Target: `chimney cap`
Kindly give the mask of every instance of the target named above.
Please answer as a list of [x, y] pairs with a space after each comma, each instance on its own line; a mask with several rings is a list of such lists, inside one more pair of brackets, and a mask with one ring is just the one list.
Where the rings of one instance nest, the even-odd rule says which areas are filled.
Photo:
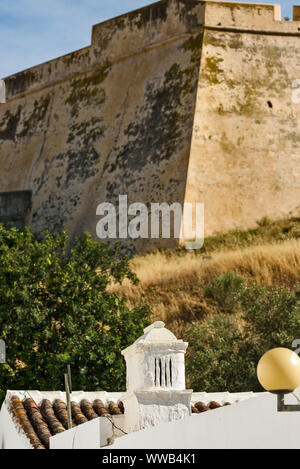
[[165, 327], [165, 323], [162, 321], [156, 321], [144, 329], [144, 334], [145, 334], [154, 328], [163, 328]]
[[148, 349], [153, 347], [156, 348], [157, 346], [165, 348], [174, 348], [177, 350], [186, 350], [188, 344], [179, 339], [169, 330], [165, 327], [165, 323], [161, 321], [156, 321], [144, 329], [144, 334], [140, 337], [131, 345], [121, 352], [123, 355], [127, 354], [129, 351], [133, 351], [137, 348], [146, 348]]

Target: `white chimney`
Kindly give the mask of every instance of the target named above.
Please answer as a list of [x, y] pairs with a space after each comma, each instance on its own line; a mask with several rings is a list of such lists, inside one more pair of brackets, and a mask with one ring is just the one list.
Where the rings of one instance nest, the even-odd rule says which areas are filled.
[[185, 390], [185, 370], [184, 357], [188, 344], [176, 338], [174, 334], [164, 327], [164, 322], [157, 321], [144, 330], [144, 334], [130, 346], [121, 352], [126, 359], [127, 375], [127, 393], [123, 400], [125, 411], [125, 431], [130, 432], [156, 425], [160, 423], [183, 418], [191, 414], [190, 403], [192, 390]]

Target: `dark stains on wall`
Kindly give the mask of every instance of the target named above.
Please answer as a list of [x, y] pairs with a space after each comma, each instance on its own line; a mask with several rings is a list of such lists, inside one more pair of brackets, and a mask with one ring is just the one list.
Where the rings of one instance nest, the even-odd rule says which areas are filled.
[[67, 143], [71, 144], [73, 141], [75, 145], [79, 140], [83, 146], [83, 147], [87, 147], [98, 140], [103, 136], [105, 130], [102, 119], [98, 117], [93, 117], [90, 121], [86, 121], [77, 123], [73, 123], [70, 127], [70, 131], [67, 138]]
[[[160, 77], [153, 78], [145, 83], [145, 93], [136, 106], [134, 116], [122, 131], [126, 143], [118, 147], [119, 138], [116, 139], [103, 170], [106, 181], [106, 196], [104, 200], [110, 201], [117, 206], [119, 194], [128, 194], [128, 204], [138, 201], [143, 201], [148, 207], [151, 202], [159, 202], [164, 201], [168, 203], [178, 202], [183, 204], [185, 185], [185, 174], [187, 167], [191, 137], [193, 126], [194, 110], [202, 48], [202, 33], [193, 36], [182, 42], [177, 46], [179, 53], [174, 55], [179, 59], [162, 72]], [[137, 251], [137, 242], [127, 239], [124, 243], [127, 252], [133, 253]]]
[[134, 22], [139, 28], [146, 27], [149, 22], [157, 21], [157, 20], [165, 22], [167, 18], [168, 1], [160, 2], [144, 8], [132, 13], [131, 16], [129, 13], [129, 21], [131, 21], [138, 16], [139, 20]]
[[[174, 64], [168, 72], [166, 72], [162, 85], [156, 89], [156, 83], [148, 82], [143, 106], [137, 110], [135, 121], [130, 123], [125, 132], [128, 142], [120, 150], [117, 156], [116, 162], [116, 166], [127, 171], [141, 171], [148, 161], [155, 164], [162, 160], [169, 159], [174, 151], [174, 145], [180, 144], [179, 139], [181, 131], [180, 126], [180, 118], [178, 110], [178, 106], [180, 103], [180, 97], [181, 73], [178, 64]], [[139, 120], [137, 116], [146, 116]]]
[[[68, 95], [64, 100], [70, 115], [70, 119], [63, 151], [53, 155], [46, 155], [40, 175], [33, 180], [33, 191], [34, 197], [42, 199], [41, 205], [36, 207], [32, 216], [33, 224], [37, 224], [42, 229], [46, 228], [53, 232], [57, 232], [65, 227], [76, 215], [76, 210], [80, 205], [84, 192], [84, 185], [87, 180], [97, 175], [101, 156], [96, 145], [104, 135], [106, 129], [101, 114], [101, 106], [105, 103], [106, 93], [101, 85], [108, 76], [111, 66], [107, 64], [89, 74], [72, 80], [68, 88]], [[94, 117], [87, 118], [86, 108], [89, 108], [88, 114]], [[59, 91], [64, 95], [65, 91], [62, 86]]]
[[[40, 89], [29, 99], [21, 97], [19, 106], [10, 108], [0, 122], [0, 139], [8, 139], [26, 146], [38, 132], [43, 133], [41, 142], [32, 158], [30, 179], [33, 196], [32, 226], [39, 231], [47, 229], [54, 233], [72, 225], [74, 221], [82, 220], [82, 226], [91, 213], [83, 214], [87, 201], [87, 193], [92, 185], [101, 183], [101, 176], [105, 181], [102, 192], [106, 200], [114, 201], [123, 189], [134, 201], [143, 200], [148, 203], [148, 189], [152, 186], [152, 194], [158, 201], [163, 193], [166, 199], [182, 201], [185, 180], [170, 176], [177, 172], [176, 162], [168, 175], [167, 163], [173, 158], [181, 162], [183, 173], [188, 160], [188, 152], [192, 127], [194, 106], [202, 42], [202, 33], [180, 42], [177, 55], [175, 42], [173, 63], [167, 59], [162, 65], [164, 71], [158, 71], [159, 79], [144, 78], [144, 95], [139, 104], [134, 100], [133, 118], [120, 126], [120, 132], [107, 128], [103, 118], [114, 96], [106, 97], [111, 87], [107, 82], [113, 68], [111, 64], [98, 62], [96, 47], [92, 49], [94, 64], [92, 69], [68, 79], [66, 74], [63, 80], [44, 90]], [[127, 15], [124, 27], [135, 28], [150, 27], [150, 23], [167, 21], [168, 14], [186, 16], [186, 20], [192, 24], [198, 18], [192, 10], [199, 2], [191, 0], [186, 2], [174, 0], [158, 3]], [[27, 90], [43, 78], [42, 73], [34, 69], [9, 78], [11, 95]], [[115, 142], [109, 150], [106, 167], [102, 161], [101, 140], [108, 138]], [[124, 19], [120, 18], [110, 22], [111, 32], [102, 27], [103, 35], [111, 36], [118, 28], [115, 23]], [[72, 54], [61, 61], [67, 68], [74, 64], [76, 56]], [[54, 74], [57, 61], [48, 65]], [[123, 114], [115, 102], [116, 113]], [[171, 13], [167, 11], [172, 2], [173, 8]], [[132, 75], [126, 80], [135, 80]], [[54, 144], [49, 137], [51, 132]]]
[[38, 83], [38, 79], [37, 72], [33, 69], [29, 69], [31, 70], [26, 70], [9, 77], [5, 80], [7, 95], [9, 97], [24, 92], [32, 85]]
[[12, 114], [9, 110], [6, 111], [0, 123], [0, 141], [3, 140], [10, 140], [14, 142], [16, 141], [16, 134], [18, 125], [20, 120], [21, 112], [21, 106], [18, 106], [18, 110], [17, 110], [16, 114]]
[[17, 135], [17, 137], [23, 137], [30, 136], [36, 134], [37, 128], [42, 126], [47, 113], [50, 100], [50, 96], [49, 94], [44, 97], [34, 101], [34, 105], [33, 109], [28, 118], [22, 119], [22, 129]]
[[72, 80], [70, 86], [70, 92], [68, 96], [64, 102], [71, 107], [71, 116], [74, 118], [78, 117], [79, 111], [83, 106], [96, 105], [100, 105], [104, 103], [105, 99], [105, 93], [104, 89], [100, 86], [105, 80], [110, 72], [111, 68], [110, 64], [105, 64], [91, 74], [87, 75], [82, 78]]
[[105, 132], [105, 127], [101, 118], [94, 117], [90, 120], [71, 124], [66, 144], [65, 151], [51, 157], [45, 159], [44, 167], [40, 176], [34, 179], [33, 183], [34, 193], [34, 197], [40, 196], [45, 199], [36, 209], [33, 214], [33, 223], [40, 224], [42, 219], [43, 229], [49, 229], [54, 233], [64, 228], [68, 222], [74, 218], [77, 209], [80, 204], [84, 191], [84, 185], [87, 179], [94, 177], [98, 174], [98, 169], [101, 156], [93, 144], [99, 141]]
[[185, 24], [187, 31], [191, 31], [203, 24], [203, 17], [199, 22], [199, 17], [194, 9], [198, 7], [199, 14], [199, 6], [203, 6], [203, 14], [205, 2], [194, 0], [163, 0], [133, 11], [113, 19], [108, 22], [101, 23], [93, 28], [93, 36], [92, 41], [96, 54], [101, 54], [101, 51], [108, 49], [111, 41], [115, 34], [126, 29], [131, 32], [135, 30], [148, 30], [153, 29], [153, 31], [161, 29], [163, 23], [167, 23], [169, 18], [174, 21], [173, 17], [174, 13], [178, 17], [179, 21]]
[[69, 197], [67, 201], [64, 196], [59, 193], [50, 193], [47, 198], [47, 200], [41, 202], [37, 210], [32, 213], [32, 224], [39, 227], [39, 232], [47, 230], [55, 234], [60, 232], [66, 228], [66, 224], [68, 221], [73, 219], [76, 207], [83, 193], [78, 192], [78, 194]]
[[[81, 143], [77, 140], [75, 147], [66, 148], [66, 151], [45, 160], [45, 165], [40, 177], [34, 179], [35, 193], [36, 195], [47, 186], [47, 182], [54, 173], [55, 173], [58, 187], [66, 190], [76, 184], [83, 184], [89, 178], [97, 174], [97, 165], [100, 159], [100, 155], [90, 142], [96, 137], [92, 130], [91, 134], [87, 133]], [[99, 135], [103, 135], [104, 127], [95, 130]]]
[[200, 5], [204, 5], [204, 2], [196, 0], [168, 0], [160, 2], [148, 6], [142, 9], [137, 10], [126, 16], [128, 17], [129, 21], [134, 23], [138, 28], [147, 27], [148, 23], [151, 22], [159, 21], [163, 22], [167, 21], [168, 11], [172, 2], [177, 8], [177, 13], [181, 21], [185, 21], [189, 29], [197, 26], [198, 24], [197, 14], [191, 12], [194, 8]]
[[185, 138], [186, 130], [191, 127], [193, 116], [193, 110], [186, 107], [187, 96], [196, 92], [197, 76], [201, 53], [202, 35], [198, 35], [185, 42], [180, 48], [190, 53], [190, 65], [184, 68], [175, 62], [165, 73], [159, 84], [155, 81], [149, 81], [146, 86], [146, 90], [143, 103], [136, 111], [136, 119], [128, 125], [124, 133], [127, 138], [127, 143], [122, 147], [116, 150], [116, 160], [110, 163], [106, 169], [111, 173], [118, 167], [123, 171], [125, 177], [131, 177], [132, 171], [142, 172], [146, 164], [156, 165], [171, 158], [173, 154], [180, 152], [185, 144]]
[[192, 66], [187, 69], [187, 70], [190, 74], [194, 72], [193, 66], [198, 65], [201, 57], [202, 48], [203, 40], [203, 32], [200, 33], [192, 36], [184, 42], [181, 48], [185, 50], [186, 51], [190, 51], [191, 55], [190, 61]]
[[223, 71], [220, 67], [219, 65], [224, 61], [222, 60], [224, 59], [213, 56], [214, 57], [206, 57], [205, 66], [205, 70], [204, 74], [206, 79], [213, 85], [218, 84], [224, 79], [223, 75]]
[[128, 13], [126, 15], [122, 15], [116, 18], [111, 21], [115, 27], [120, 30], [124, 29], [128, 24], [136, 27], [140, 29], [147, 26], [149, 22], [153, 23], [155, 21], [161, 21], [165, 22], [167, 18], [167, 13], [169, 1], [167, 0], [162, 0], [164, 1], [154, 3], [143, 8], [138, 9]]
[[183, 16], [190, 12], [192, 10], [200, 5], [204, 5], [206, 3], [198, 0], [177, 0], [180, 6], [180, 9], [181, 13]]
[[194, 29], [202, 25], [203, 23], [204, 18], [202, 19], [200, 25], [197, 13], [192, 11], [195, 8], [200, 6], [198, 5], [205, 5], [205, 2], [203, 2], [196, 0], [177, 0], [178, 4], [179, 14], [180, 20], [185, 22], [187, 29], [190, 30]]
[[46, 96], [34, 101], [32, 109], [25, 108], [24, 106], [19, 105], [14, 115], [8, 109], [4, 114], [2, 119], [0, 122], [0, 140], [10, 140], [14, 142], [21, 138], [28, 137], [36, 134], [38, 129], [43, 126], [50, 101], [50, 96], [46, 94]]
[[[188, 15], [194, 8], [200, 5], [204, 5], [204, 2], [196, 0], [163, 0], [163, 1], [154, 3], [143, 8], [139, 9], [125, 15], [127, 19], [128, 17], [129, 22], [134, 22], [134, 24], [140, 28], [147, 26], [148, 22], [160, 21], [165, 22], [167, 19], [169, 9], [172, 3], [176, 6], [181, 20], [183, 19], [187, 19]], [[116, 19], [118, 23], [125, 18], [124, 15]], [[125, 25], [123, 20], [123, 22], [123, 28]]]
[[70, 184], [75, 184], [77, 183], [82, 184], [89, 178], [97, 174], [97, 168], [96, 166], [100, 159], [100, 156], [95, 149], [91, 146], [87, 146], [77, 151], [71, 150], [62, 155], [63, 159], [66, 158], [66, 167], [65, 188], [69, 188]]

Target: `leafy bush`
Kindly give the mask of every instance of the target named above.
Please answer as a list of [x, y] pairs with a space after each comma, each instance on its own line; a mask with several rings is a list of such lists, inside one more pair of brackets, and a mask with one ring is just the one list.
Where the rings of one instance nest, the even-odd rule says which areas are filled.
[[[187, 374], [190, 386], [196, 391], [216, 392], [225, 391], [233, 392], [238, 391], [247, 391], [252, 390], [254, 370], [252, 361], [248, 359], [249, 352], [245, 338], [243, 333], [239, 330], [236, 318], [232, 315], [221, 313], [208, 316], [202, 323], [195, 324], [188, 329], [187, 334], [187, 338], [189, 342], [189, 347], [187, 357]], [[250, 385], [249, 380], [251, 380], [251, 388]]]
[[125, 385], [125, 364], [120, 352], [142, 334], [144, 327], [149, 324], [149, 308], [145, 305], [141, 305], [133, 310], [127, 308], [124, 301], [106, 289], [112, 281], [122, 282], [125, 277], [136, 283], [137, 279], [129, 269], [128, 258], [120, 257], [119, 246], [112, 248], [105, 243], [99, 244], [91, 239], [89, 233], [77, 239], [71, 249], [67, 235], [63, 233], [55, 237], [46, 231], [43, 241], [38, 241], [29, 228], [21, 232], [15, 228], [7, 229], [0, 225], [0, 339], [5, 340], [7, 348], [7, 364], [0, 366], [0, 389], [2, 399], [7, 388], [51, 390], [61, 389], [65, 386], [63, 377], [68, 363], [72, 364], [72, 379], [74, 389], [88, 389], [123, 390]]
[[251, 339], [251, 346], [253, 350], [259, 358], [263, 353], [269, 349], [280, 346], [290, 348], [294, 339], [300, 338], [300, 302], [298, 298], [297, 292], [281, 287], [275, 288], [264, 286], [256, 286], [251, 288], [246, 289], [241, 299], [245, 324], [245, 332]]
[[[256, 369], [259, 358], [268, 350], [279, 346], [290, 348], [294, 339], [300, 338], [300, 308], [299, 293], [288, 289], [263, 286], [247, 286], [242, 282], [236, 282], [237, 291], [232, 293], [233, 302], [232, 307], [239, 311], [238, 315], [230, 315], [223, 313], [211, 315], [206, 318], [200, 323], [195, 323], [187, 329], [187, 339], [189, 343], [189, 352], [187, 358], [187, 373], [191, 387], [195, 390], [211, 392], [220, 391], [262, 391], [256, 376]], [[215, 292], [212, 286], [227, 284], [223, 275], [214, 281], [209, 291]]]
[[233, 312], [237, 309], [239, 302], [239, 296], [241, 291], [245, 286], [245, 281], [240, 277], [233, 272], [229, 272], [220, 276], [216, 278], [210, 283], [204, 286], [204, 293], [205, 297], [215, 300], [223, 311], [228, 312]]

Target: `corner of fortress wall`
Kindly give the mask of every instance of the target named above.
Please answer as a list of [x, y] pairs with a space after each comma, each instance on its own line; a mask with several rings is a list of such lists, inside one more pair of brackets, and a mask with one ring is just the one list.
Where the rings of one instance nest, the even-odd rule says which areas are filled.
[[[194, 121], [185, 195], [185, 202], [202, 202], [205, 206], [205, 235], [236, 228], [248, 228], [256, 226], [256, 222], [265, 216], [275, 219], [300, 215], [300, 162], [299, 158], [300, 140], [300, 106], [296, 86], [300, 87], [300, 56], [299, 51], [300, 21], [281, 21], [279, 5], [207, 2], [205, 12], [205, 24]], [[294, 7], [294, 19], [298, 18], [299, 7]]]
[[[117, 203], [119, 194], [128, 194], [128, 202], [168, 202], [205, 202], [206, 235], [229, 228], [251, 226], [262, 216], [279, 217], [299, 213], [299, 106], [291, 102], [292, 82], [300, 76], [298, 47], [300, 23], [281, 21], [280, 5], [221, 2], [200, 2], [196, 0], [169, 0], [160, 2], [93, 26], [92, 45], [6, 78], [7, 104], [1, 105], [0, 126], [0, 191], [30, 190], [32, 194], [31, 224], [36, 231], [67, 229], [72, 237], [88, 230], [95, 236], [97, 205], [103, 202]], [[140, 240], [122, 240], [129, 251], [143, 251], [157, 247], [174, 247], [175, 240]], [[269, 108], [266, 101], [272, 101], [273, 108]]]

